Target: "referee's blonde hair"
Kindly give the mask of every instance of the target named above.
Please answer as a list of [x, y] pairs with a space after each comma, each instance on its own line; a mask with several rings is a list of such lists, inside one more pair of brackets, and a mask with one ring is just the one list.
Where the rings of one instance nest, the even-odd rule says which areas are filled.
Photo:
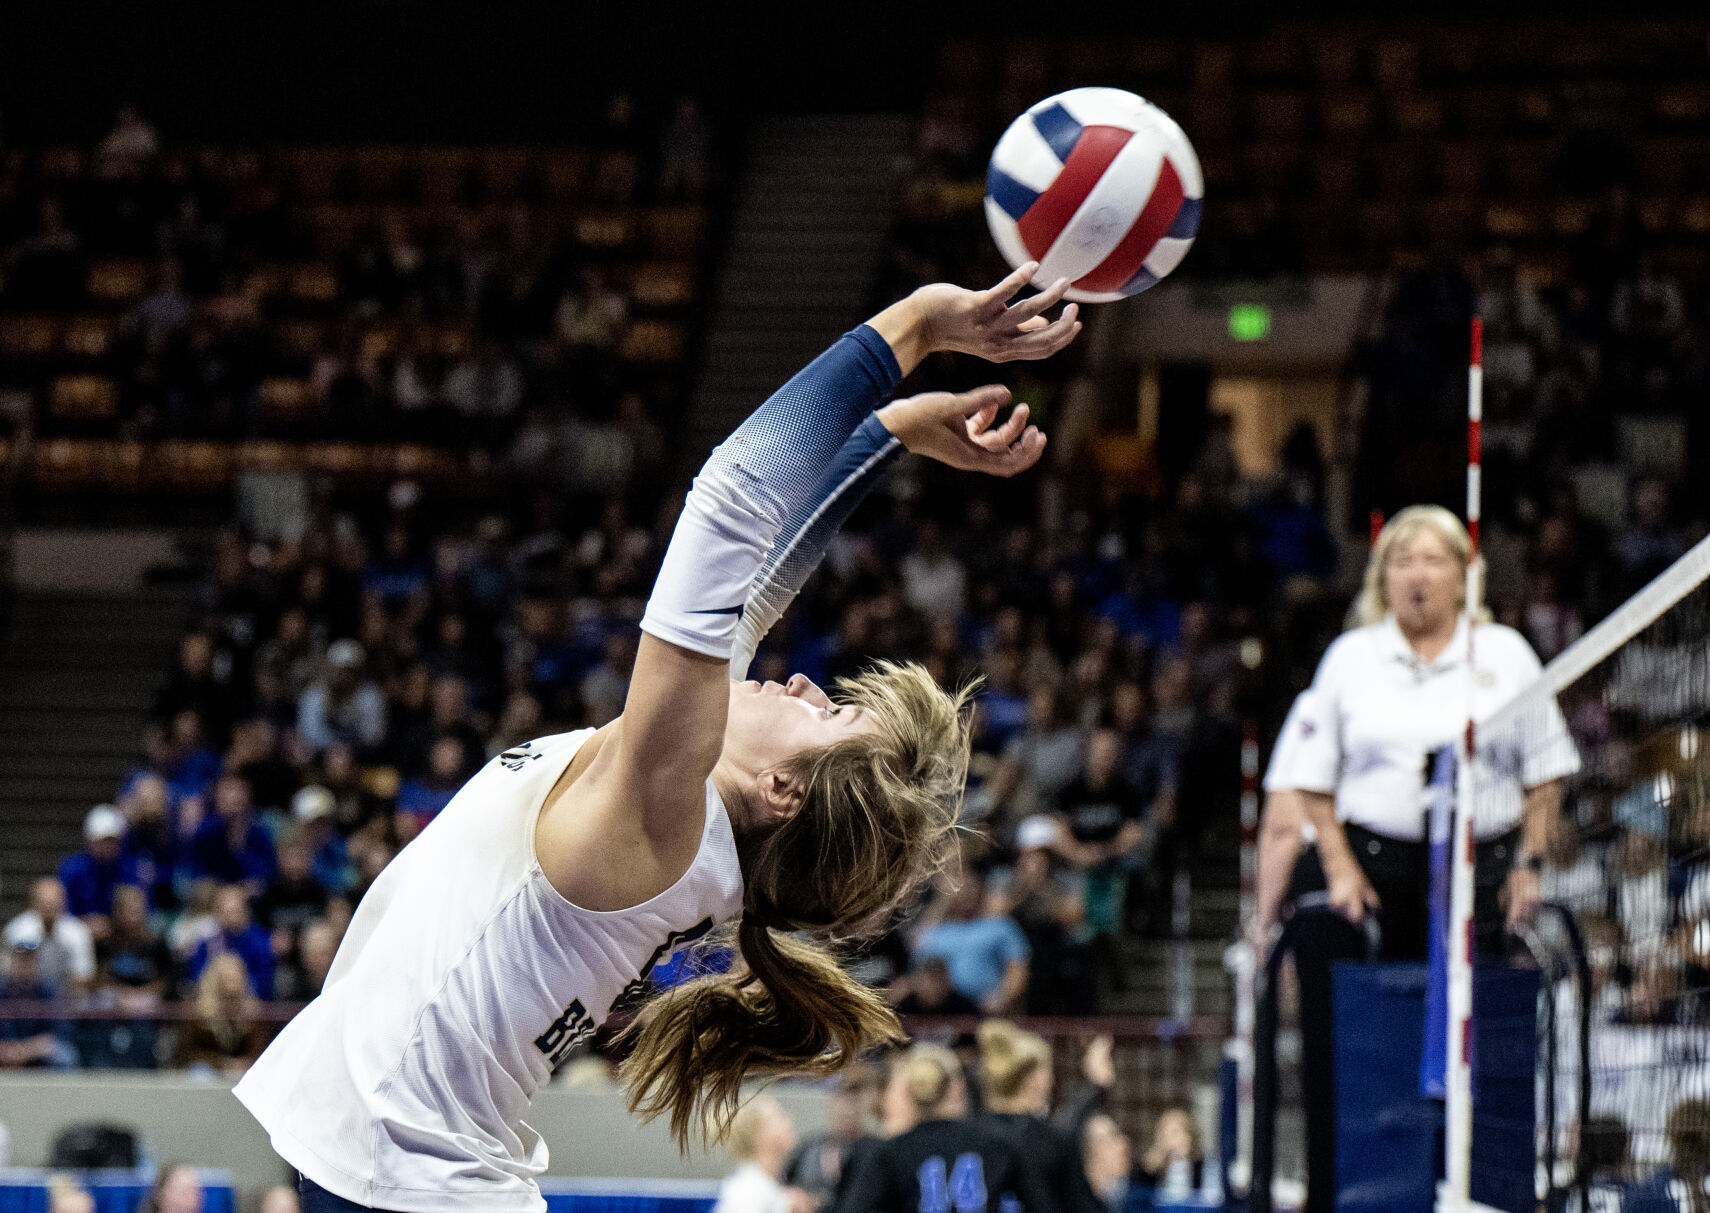
[[[1473, 550], [1470, 535], [1458, 517], [1446, 508], [1435, 505], [1413, 505], [1400, 510], [1385, 524], [1373, 546], [1364, 575], [1362, 590], [1356, 601], [1349, 626], [1368, 626], [1382, 622], [1392, 611], [1385, 574], [1390, 556], [1395, 548], [1423, 531], [1430, 531], [1439, 537], [1459, 564], [1463, 578]], [[1490, 621], [1490, 613], [1480, 604], [1475, 612], [1476, 621], [1481, 623]], [[1465, 610], [1464, 589], [1458, 607]]]
[[941, 867], [955, 830], [970, 753], [969, 703], [974, 686], [948, 693], [919, 664], [881, 662], [835, 687], [841, 702], [863, 708], [877, 728], [790, 756], [782, 770], [803, 798], [798, 812], [779, 825], [738, 834], [737, 846], [744, 882], [744, 908], [735, 938], [742, 962], [728, 974], [700, 978], [663, 995], [644, 1008], [630, 1033], [636, 1047], [620, 1071], [632, 1110], [647, 1119], [664, 1115], [683, 1149], [695, 1132], [718, 1138], [728, 1131], [745, 1077], [780, 1075], [825, 1076], [837, 1071], [873, 1046], [902, 1043], [904, 1032], [885, 999], [844, 971], [831, 948], [839, 939], [870, 937], [888, 924], [907, 895]]

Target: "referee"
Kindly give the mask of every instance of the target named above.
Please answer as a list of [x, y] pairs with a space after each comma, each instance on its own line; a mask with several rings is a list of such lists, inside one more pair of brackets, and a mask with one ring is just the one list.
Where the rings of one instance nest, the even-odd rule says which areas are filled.
[[[1364, 955], [1365, 935], [1356, 927], [1368, 914], [1376, 917], [1386, 960], [1422, 960], [1427, 954], [1430, 884], [1425, 791], [1429, 755], [1460, 737], [1470, 709], [1476, 721], [1490, 716], [1535, 679], [1542, 668], [1526, 641], [1513, 629], [1477, 620], [1473, 664], [1469, 668], [1464, 585], [1472, 543], [1457, 517], [1438, 506], [1411, 506], [1394, 516], [1373, 547], [1357, 609], [1357, 626], [1333, 642], [1320, 664], [1310, 694], [1291, 721], [1286, 770], [1272, 769], [1270, 785], [1294, 790], [1318, 845], [1302, 851], [1290, 883], [1291, 897], [1318, 891], [1336, 914], [1315, 914], [1297, 924], [1294, 950], [1300, 989], [1303, 1100], [1307, 1127], [1308, 1213], [1330, 1213], [1334, 1206], [1335, 1138], [1331, 963]], [[1562, 778], [1577, 771], [1580, 763], [1559, 712], [1551, 705], [1539, 736], [1522, 739], [1528, 744], [1485, 744], [1475, 757], [1481, 795], [1475, 829], [1475, 923], [1481, 952], [1499, 954], [1508, 929], [1531, 915], [1538, 901], [1539, 872], [1552, 818], [1559, 812]]]

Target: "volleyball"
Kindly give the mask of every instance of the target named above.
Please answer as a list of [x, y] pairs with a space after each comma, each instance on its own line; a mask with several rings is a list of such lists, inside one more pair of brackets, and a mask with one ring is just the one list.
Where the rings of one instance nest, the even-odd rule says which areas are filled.
[[1000, 252], [1013, 267], [1038, 260], [1034, 284], [1042, 287], [1064, 276], [1071, 280], [1067, 298], [1082, 302], [1107, 302], [1137, 294], [1158, 282], [1179, 264], [1193, 243], [1201, 212], [1204, 181], [1199, 162], [1187, 135], [1163, 110], [1135, 94], [1117, 88], [1083, 87], [1057, 94], [1034, 105], [1013, 122], [995, 146], [989, 165], [985, 206], [988, 225]]

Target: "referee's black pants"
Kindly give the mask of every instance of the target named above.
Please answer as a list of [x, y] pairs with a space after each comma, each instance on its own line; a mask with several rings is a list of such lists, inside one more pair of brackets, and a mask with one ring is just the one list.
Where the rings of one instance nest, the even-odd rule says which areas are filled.
[[[1308, 1190], [1304, 1213], [1334, 1213], [1336, 1189], [1334, 1059], [1331, 970], [1334, 961], [1367, 958], [1368, 942], [1365, 930], [1333, 912], [1303, 915], [1293, 926], [1293, 954], [1298, 977], [1302, 1099], [1305, 1122]], [[1375, 916], [1381, 932], [1379, 959], [1387, 961], [1420, 961], [1428, 958], [1430, 857], [1427, 843], [1395, 840], [1350, 823], [1344, 828], [1351, 851], [1381, 902]], [[1475, 936], [1480, 954], [1501, 955], [1506, 937], [1499, 893], [1509, 870], [1518, 831], [1479, 844], [1475, 849]], [[1291, 878], [1289, 900], [1328, 888], [1316, 847], [1303, 850]]]

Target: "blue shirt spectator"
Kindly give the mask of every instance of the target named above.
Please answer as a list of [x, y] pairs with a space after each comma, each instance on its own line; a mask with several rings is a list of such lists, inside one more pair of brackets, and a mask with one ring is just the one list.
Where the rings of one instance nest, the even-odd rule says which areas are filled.
[[916, 964], [935, 957], [944, 961], [955, 989], [981, 1005], [987, 1013], [1005, 1013], [1024, 991], [1030, 949], [1023, 930], [1008, 916], [995, 913], [986, 903], [985, 880], [979, 875], [967, 872], [946, 906], [943, 919], [919, 932], [914, 942], [913, 959]]
[[193, 876], [213, 878], [223, 883], [251, 883], [257, 892], [277, 871], [273, 844], [267, 831], [255, 817], [250, 807], [248, 783], [239, 775], [225, 775], [214, 787], [214, 811], [198, 827], [189, 844], [189, 868]]
[[191, 955], [186, 969], [190, 981], [198, 980], [211, 958], [222, 953], [234, 954], [242, 960], [250, 979], [251, 987], [259, 998], [272, 998], [276, 965], [270, 932], [252, 923], [247, 896], [240, 885], [227, 885], [218, 891], [215, 906], [215, 915], [219, 928], [217, 933], [201, 941]]
[[111, 914], [113, 891], [117, 885], [139, 883], [135, 857], [123, 852], [127, 824], [123, 814], [111, 805], [100, 805], [91, 810], [85, 822], [86, 849], [62, 860], [58, 870], [59, 879], [65, 888], [67, 911], [77, 917], [97, 916], [103, 918]]

